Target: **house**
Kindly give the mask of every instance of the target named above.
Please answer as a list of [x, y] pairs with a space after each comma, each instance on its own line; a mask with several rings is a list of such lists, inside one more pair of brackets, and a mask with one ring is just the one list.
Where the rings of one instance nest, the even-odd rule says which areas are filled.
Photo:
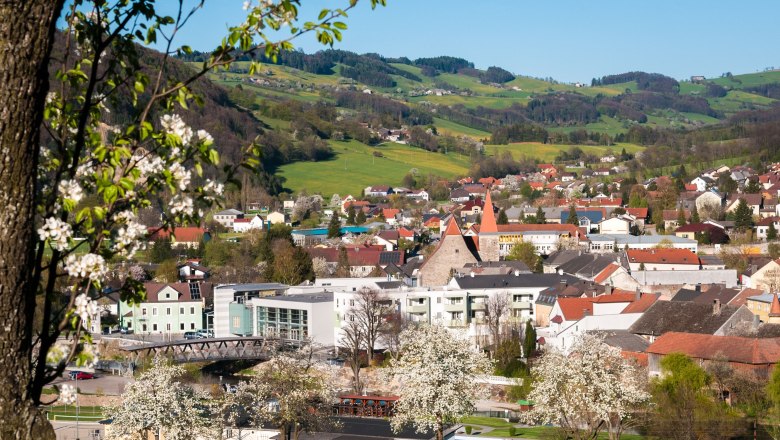
[[264, 226], [264, 221], [258, 214], [250, 219], [246, 218], [235, 219], [233, 223], [233, 231], [236, 233], [243, 233], [247, 232], [251, 230], [262, 230]]
[[696, 187], [695, 191], [700, 192], [704, 192], [708, 189], [715, 185], [715, 180], [707, 176], [700, 176], [693, 179], [690, 183]]
[[761, 322], [776, 324], [780, 321], [780, 304], [776, 293], [772, 292], [773, 293], [764, 293], [746, 298], [746, 307], [756, 316], [760, 319]]
[[176, 227], [173, 230], [153, 228], [148, 228], [150, 242], [161, 240], [171, 240], [171, 246], [175, 248], [188, 248], [193, 249], [198, 247], [201, 242], [206, 242], [210, 240], [211, 236], [208, 230], [198, 227]]
[[189, 260], [185, 263], [177, 266], [179, 274], [180, 281], [185, 282], [201, 281], [210, 277], [210, 270], [207, 268], [201, 265], [199, 260]]
[[555, 272], [562, 274], [568, 274], [583, 280], [592, 281], [607, 268], [616, 263], [616, 257], [612, 255], [583, 253], [555, 267]]
[[467, 202], [471, 197], [469, 191], [462, 187], [451, 190], [450, 195], [450, 201], [457, 203]]
[[429, 193], [425, 190], [423, 189], [419, 189], [421, 190], [412, 190], [406, 194], [406, 197], [412, 199], [416, 200], [429, 201], [430, 197]]
[[763, 266], [758, 269], [750, 276], [749, 280], [748, 287], [760, 289], [769, 292], [776, 292], [780, 291], [780, 259], [778, 260], [772, 260], [768, 262]]
[[683, 332], [714, 335], [729, 335], [746, 325], [752, 325], [753, 315], [745, 306], [722, 305], [719, 301], [712, 304], [703, 304], [681, 301], [655, 301], [645, 312], [628, 330], [633, 333], [643, 337], [652, 343], [659, 337], [668, 332]]
[[695, 200], [695, 205], [699, 214], [700, 218], [704, 219], [713, 218], [717, 218], [717, 217], [721, 211], [723, 202], [723, 196], [714, 189], [711, 189], [698, 195]]
[[486, 194], [487, 190], [485, 186], [480, 183], [476, 183], [474, 184], [467, 184], [463, 185], [463, 189], [466, 190], [471, 198], [478, 198], [476, 197], [484, 198]]
[[[679, 226], [678, 221], [679, 210], [663, 210], [664, 229], [670, 231], [675, 229]], [[690, 220], [691, 214], [690, 210], [685, 209], [683, 211], [686, 222]]]
[[393, 193], [393, 188], [387, 185], [378, 185], [376, 186], [370, 186], [365, 188], [364, 193], [366, 197], [385, 197]]
[[235, 220], [244, 218], [244, 213], [238, 210], [234, 209], [227, 209], [216, 213], [213, 215], [213, 219], [224, 227], [228, 229], [232, 229]]
[[657, 270], [700, 270], [701, 264], [698, 256], [690, 250], [684, 249], [670, 249], [658, 248], [660, 249], [638, 250], [627, 250], [626, 255], [630, 269], [633, 271], [644, 270], [650, 271]]
[[623, 235], [629, 234], [631, 226], [631, 222], [624, 218], [620, 217], [613, 217], [608, 219], [602, 220], [598, 225], [599, 232], [602, 234]]
[[616, 161], [617, 159], [615, 155], [607, 155], [601, 157], [600, 160], [601, 163], [612, 163]]
[[271, 213], [267, 215], [267, 220], [271, 225], [278, 224], [285, 224], [290, 225], [291, 223], [289, 215], [276, 211]]
[[693, 239], [705, 244], [723, 244], [729, 242], [729, 237], [725, 232], [723, 228], [707, 223], [697, 223], [693, 224], [688, 224], [676, 229], [674, 234], [678, 237], [688, 239]]
[[627, 214], [635, 218], [634, 222], [640, 229], [644, 229], [645, 223], [648, 217], [649, 212], [648, 208], [625, 208]]
[[694, 240], [681, 238], [673, 235], [643, 235], [639, 236], [627, 235], [599, 234], [590, 234], [587, 238], [590, 243], [590, 251], [596, 253], [615, 252], [615, 249], [623, 250], [628, 249], [649, 249], [661, 246], [668, 246], [677, 249], [688, 249], [696, 253], [698, 249], [698, 243]]
[[[403, 251], [386, 250], [386, 247], [379, 245], [372, 246], [355, 246], [345, 247], [348, 261], [350, 268], [350, 275], [355, 278], [373, 276], [376, 268], [383, 268], [392, 263], [396, 265], [403, 265], [404, 255]], [[339, 262], [340, 248], [329, 248], [316, 247], [306, 249], [312, 258], [323, 258], [330, 268], [331, 272], [335, 272]]]
[[122, 317], [123, 324], [136, 334], [179, 334], [204, 328], [204, 312], [206, 297], [212, 297], [213, 287], [212, 283], [206, 282], [193, 282], [189, 283], [144, 283], [146, 298], [141, 302], [131, 305], [123, 300], [119, 306], [122, 311], [128, 310]]
[[756, 238], [760, 240], [767, 240], [767, 235], [769, 230], [770, 224], [774, 226], [776, 233], [780, 233], [780, 217], [776, 216], [771, 216], [762, 219], [756, 223], [755, 227], [756, 233]]
[[780, 358], [780, 338], [761, 338], [705, 334], [685, 332], [668, 332], [658, 338], [647, 347], [649, 376], [659, 376], [661, 372], [661, 360], [666, 356], [673, 353], [681, 353], [691, 358], [698, 364], [706, 367], [708, 363], [725, 361], [728, 365], [736, 371], [749, 371], [761, 378], [767, 379]]
[[761, 194], [733, 194], [726, 203], [726, 212], [730, 213], [735, 211], [741, 199], [744, 199], [747, 205], [751, 210], [753, 216], [759, 216], [761, 210], [763, 206], [763, 199]]

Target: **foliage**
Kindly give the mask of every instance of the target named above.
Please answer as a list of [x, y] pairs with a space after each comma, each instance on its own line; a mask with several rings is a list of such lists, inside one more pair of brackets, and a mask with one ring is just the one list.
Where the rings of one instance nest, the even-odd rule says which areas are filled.
[[327, 235], [327, 238], [338, 238], [341, 234], [340, 229], [341, 231], [341, 221], [337, 210], [334, 211], [329, 223]]
[[536, 331], [530, 319], [526, 323], [523, 335], [523, 355], [526, 359], [530, 359], [536, 351], [537, 343], [537, 336]]
[[774, 225], [775, 221], [771, 221], [767, 231], [767, 240], [769, 241], [776, 240], [778, 232], [777, 229]]
[[179, 277], [178, 264], [176, 259], [171, 258], [167, 260], [160, 262], [157, 267], [154, 278], [157, 282], [166, 283], [173, 283], [178, 281]]
[[392, 378], [404, 384], [404, 392], [397, 403], [391, 425], [396, 432], [404, 425], [413, 424], [419, 433], [428, 430], [435, 430], [437, 440], [443, 440], [443, 429], [445, 425], [457, 422], [474, 411], [475, 401], [480, 394], [480, 387], [473, 379], [474, 375], [488, 374], [491, 370], [490, 361], [481, 353], [474, 351], [466, 338], [452, 333], [447, 329], [437, 326], [422, 326], [405, 330], [401, 337], [403, 354], [400, 359], [391, 361], [386, 373]]
[[748, 207], [747, 203], [744, 198], [740, 198], [737, 205], [736, 209], [734, 211], [734, 217], [735, 229], [743, 232], [752, 228], [753, 222], [753, 215], [752, 210]]
[[520, 241], [516, 241], [513, 245], [509, 253], [506, 257], [506, 260], [515, 261], [521, 261], [527, 265], [531, 270], [535, 270], [538, 261], [541, 257], [536, 252], [535, 246], [530, 242]]
[[374, 350], [377, 342], [388, 325], [388, 317], [393, 313], [392, 303], [390, 299], [377, 290], [365, 287], [358, 290], [355, 301], [355, 306], [349, 309], [350, 319], [356, 321], [361, 331], [364, 347], [369, 365], [372, 363], [374, 356]]
[[174, 257], [174, 255], [171, 244], [171, 241], [166, 239], [162, 239], [160, 240], [155, 240], [149, 252], [149, 258], [151, 262], [155, 263], [159, 263], [163, 261]]
[[184, 369], [179, 366], [166, 364], [161, 358], [155, 357], [153, 367], [141, 374], [137, 380], [126, 385], [120, 405], [106, 409], [106, 415], [113, 420], [106, 428], [107, 439], [129, 438], [134, 439], [145, 439], [151, 435], [161, 434], [167, 439], [195, 439], [204, 436], [218, 436], [220, 432], [214, 432], [213, 425], [200, 402], [208, 397], [175, 380], [184, 374]]
[[605, 426], [612, 438], [618, 438], [628, 420], [648, 401], [650, 396], [645, 390], [641, 379], [643, 373], [622, 357], [619, 348], [609, 346], [597, 337], [585, 334], [574, 343], [568, 355], [551, 349], [536, 361], [531, 371], [536, 381], [529, 398], [535, 405], [525, 416], [528, 421], [546, 424], [558, 422], [570, 437], [577, 439], [593, 439]]

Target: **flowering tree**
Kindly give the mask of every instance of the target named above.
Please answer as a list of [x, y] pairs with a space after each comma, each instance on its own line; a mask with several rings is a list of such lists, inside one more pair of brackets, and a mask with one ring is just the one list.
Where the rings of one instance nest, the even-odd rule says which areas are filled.
[[619, 439], [626, 422], [638, 408], [650, 399], [641, 378], [642, 374], [622, 357], [618, 348], [609, 346], [596, 336], [585, 334], [574, 343], [568, 356], [556, 350], [549, 351], [536, 361], [531, 371], [536, 385], [527, 398], [534, 402], [534, 407], [524, 415], [529, 423], [558, 424], [571, 437], [577, 439], [594, 439], [603, 428], [608, 430], [610, 439]]
[[336, 394], [332, 386], [334, 382], [326, 373], [316, 369], [312, 360], [312, 347], [308, 345], [301, 351], [287, 355], [278, 356], [263, 364], [261, 372], [249, 381], [244, 391], [239, 386], [239, 391], [252, 400], [254, 406], [249, 415], [250, 422], [257, 424], [264, 423], [278, 427], [282, 439], [291, 437], [296, 440], [301, 433], [318, 431], [333, 425], [330, 415]]
[[[211, 134], [188, 126], [175, 110], [202, 102], [189, 88], [199, 78], [215, 68], [226, 67], [239, 56], [263, 53], [271, 58], [293, 47], [291, 39], [311, 31], [323, 45], [339, 40], [346, 25], [339, 20], [358, 0], [345, 0], [346, 9], [323, 9], [317, 21], [298, 23], [299, 0], [245, 2], [246, 21], [229, 29], [228, 36], [190, 77], [176, 79], [171, 72], [172, 55], [191, 53], [190, 47], [173, 45], [177, 33], [203, 4], [203, 0], [190, 11], [184, 10], [182, 0], [174, 16], [157, 14], [153, 0], [120, 0], [116, 2], [72, 0], [65, 9], [63, 0], [16, 0], [0, 4], [0, 63], [3, 67], [0, 97], [0, 150], [3, 158], [0, 169], [0, 322], [0, 381], [8, 386], [0, 388], [0, 439], [53, 439], [54, 432], [36, 409], [44, 385], [61, 374], [66, 364], [74, 358], [86, 363], [89, 338], [84, 331], [95, 312], [110, 260], [130, 258], [146, 240], [147, 230], [138, 220], [138, 211], [161, 199], [163, 228], [200, 222], [204, 210], [217, 203], [223, 185], [205, 177], [202, 170], [220, 162]], [[125, 302], [139, 301], [144, 295], [141, 283], [128, 277], [120, 294]], [[161, 40], [164, 47], [161, 56], [144, 58], [151, 68], [143, 70], [141, 46]], [[109, 109], [117, 103], [130, 110], [120, 123], [107, 124]], [[259, 145], [247, 146], [246, 168], [258, 166]], [[48, 355], [57, 340], [64, 336], [71, 346], [56, 358]], [[56, 34], [63, 39], [62, 53], [51, 57]], [[289, 36], [273, 42], [265, 33], [286, 31]], [[55, 32], [58, 21], [66, 26], [62, 33]], [[226, 168], [224, 172], [229, 178], [236, 169]], [[370, 0], [373, 7], [385, 0]]]
[[429, 430], [435, 431], [437, 440], [443, 439], [443, 431], [445, 426], [456, 422], [475, 411], [475, 401], [480, 394], [480, 387], [475, 381], [474, 375], [490, 374], [492, 364], [483, 353], [474, 350], [468, 340], [440, 326], [422, 326], [406, 329], [401, 336], [401, 355], [399, 359], [393, 359], [388, 370], [389, 377], [404, 385], [402, 394], [395, 408], [395, 414], [391, 421], [392, 428], [397, 431], [407, 424], [413, 424], [419, 433]]
[[191, 388], [175, 380], [186, 372], [182, 367], [166, 364], [162, 358], [156, 357], [152, 368], [141, 374], [138, 380], [127, 385], [123, 394], [121, 404], [108, 409], [107, 416], [113, 420], [106, 430], [106, 439], [145, 440], [153, 434], [172, 440], [186, 440], [207, 437], [218, 437], [220, 432], [215, 433], [206, 403], [209, 396], [197, 392]]

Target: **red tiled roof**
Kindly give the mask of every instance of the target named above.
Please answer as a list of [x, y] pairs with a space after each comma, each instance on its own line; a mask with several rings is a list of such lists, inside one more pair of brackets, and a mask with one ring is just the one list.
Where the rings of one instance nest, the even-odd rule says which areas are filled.
[[[144, 283], [144, 287], [146, 290], [146, 300], [143, 302], [160, 302], [158, 295], [165, 287], [170, 287], [179, 293], [177, 301], [183, 302], [192, 301], [200, 301], [192, 299], [190, 289], [190, 283]], [[200, 286], [201, 297], [209, 297], [213, 284], [209, 282], [202, 282]]]
[[462, 235], [461, 232], [460, 227], [458, 226], [454, 216], [452, 216], [445, 230], [442, 235], [442, 238], [449, 235]]
[[646, 349], [647, 353], [664, 355], [672, 353], [682, 353], [691, 357], [701, 359], [712, 359], [723, 356], [729, 361], [739, 363], [754, 365], [776, 364], [780, 359], [780, 338], [752, 338], [732, 336], [718, 336], [706, 334], [683, 333], [677, 332], [669, 332], [660, 336]]
[[749, 297], [756, 296], [763, 294], [763, 290], [759, 289], [748, 288], [744, 288], [735, 296], [728, 302], [729, 305], [733, 305], [737, 306], [746, 305], [747, 300]]
[[[371, 247], [357, 247], [347, 248], [347, 257], [350, 265], [357, 266], [385, 266], [390, 263], [400, 265], [404, 263], [402, 251], [386, 251], [383, 247], [379, 246], [379, 248]], [[312, 258], [320, 257], [331, 263], [338, 262], [339, 248], [310, 248], [306, 250]]]
[[413, 238], [415, 234], [415, 232], [416, 231], [405, 228], [401, 227], [403, 228], [399, 228], [398, 232], [400, 237], [409, 238]]
[[398, 209], [390, 208], [386, 208], [382, 210], [383, 216], [387, 219], [394, 218], [401, 211]]
[[[678, 218], [678, 210], [663, 210], [663, 217], [664, 221], [676, 221]], [[684, 215], [686, 219], [690, 218], [691, 214], [689, 210], [684, 210]]]
[[780, 302], [776, 294], [773, 294], [772, 297], [773, 297], [769, 314], [770, 317], [773, 317], [780, 316]]
[[630, 249], [626, 251], [630, 263], [642, 263], [685, 264], [692, 264], [699, 265], [700, 261], [698, 255], [687, 249], [652, 249], [646, 250]]
[[690, 232], [694, 233], [703, 232], [708, 232], [718, 228], [712, 224], [702, 223], [694, 223], [692, 224], [688, 224], [680, 227], [675, 230], [675, 232]]
[[632, 302], [635, 300], [635, 294], [631, 293], [613, 293], [611, 294], [606, 294], [597, 296], [594, 298], [586, 298], [595, 303], [609, 303]]
[[686, 184], [684, 185], [685, 191], [696, 191], [698, 190], [698, 186], [695, 184]]
[[636, 300], [627, 306], [621, 313], [625, 314], [630, 313], [643, 313], [658, 300], [659, 296], [658, 294], [643, 294], [638, 301]]
[[198, 227], [176, 227], [173, 231], [166, 229], [155, 230], [158, 228], [148, 228], [150, 235], [149, 240], [155, 240], [166, 239], [172, 236], [172, 239], [176, 242], [199, 242], [204, 235], [208, 232], [206, 229]]
[[593, 302], [591, 298], [558, 298], [557, 302], [561, 310], [566, 321], [576, 321], [582, 319], [586, 312], [590, 315], [593, 311]]
[[603, 270], [594, 278], [594, 282], [598, 284], [602, 284], [617, 270], [622, 266], [613, 263], [609, 265]]
[[481, 221], [481, 231], [488, 233], [498, 232], [495, 215], [493, 208], [492, 199], [490, 191], [488, 191], [486, 197], [483, 211]]
[[648, 215], [648, 208], [626, 208], [626, 212], [629, 214], [634, 216], [638, 218], [646, 218]]

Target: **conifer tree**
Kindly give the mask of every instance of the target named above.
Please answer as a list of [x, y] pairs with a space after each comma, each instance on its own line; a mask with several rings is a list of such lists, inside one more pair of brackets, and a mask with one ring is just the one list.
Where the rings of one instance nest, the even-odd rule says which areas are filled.
[[508, 224], [508, 218], [506, 213], [504, 209], [502, 208], [499, 212], [499, 214], [497, 220], [497, 224], [501, 225], [505, 225]]

